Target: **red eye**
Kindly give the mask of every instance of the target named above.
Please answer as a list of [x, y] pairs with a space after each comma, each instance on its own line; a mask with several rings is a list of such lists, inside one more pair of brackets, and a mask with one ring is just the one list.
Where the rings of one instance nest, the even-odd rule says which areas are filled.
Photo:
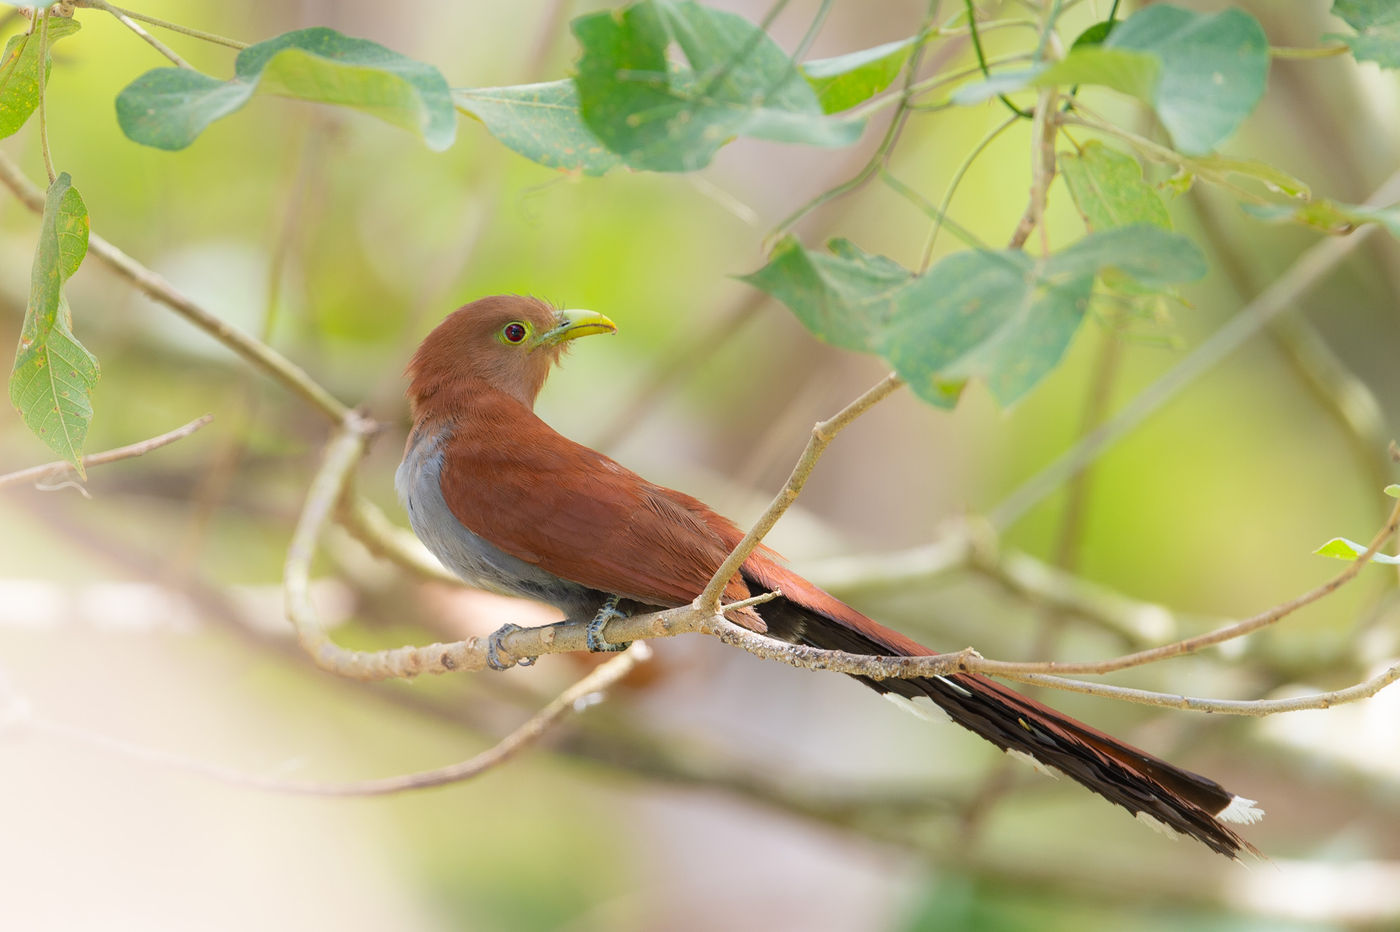
[[502, 333], [506, 341], [513, 344], [517, 344], [523, 341], [527, 334], [527, 330], [525, 326], [518, 322], [512, 322], [503, 329]]

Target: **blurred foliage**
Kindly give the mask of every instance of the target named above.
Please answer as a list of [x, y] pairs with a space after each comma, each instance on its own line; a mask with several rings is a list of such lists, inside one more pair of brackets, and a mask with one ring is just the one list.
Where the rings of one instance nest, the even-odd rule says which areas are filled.
[[[585, 443], [604, 436], [628, 466], [750, 518], [790, 467], [807, 429], [877, 378], [884, 363], [812, 340], [826, 326], [916, 276], [927, 289], [964, 263], [985, 267], [1025, 211], [1035, 148], [1030, 120], [1011, 122], [998, 94], [1029, 110], [1043, 88], [1079, 89], [1076, 114], [1120, 132], [1066, 126], [1041, 228], [1020, 260], [1036, 267], [1130, 220], [1168, 226], [1206, 253], [1207, 277], [1156, 293], [1110, 272], [1057, 335], [1021, 399], [952, 370], [960, 404], [948, 412], [896, 397], [836, 443], [773, 542], [795, 561], [923, 544], [950, 515], [987, 512], [1082, 434], [1095, 403], [1118, 410], [1281, 273], [1322, 234], [1394, 219], [1390, 210], [1356, 207], [1397, 165], [1394, 74], [1344, 56], [1268, 59], [1262, 44], [1327, 51], [1328, 4], [1123, 4], [1122, 22], [1050, 65], [1036, 15], [1019, 3], [983, 3], [984, 76], [954, 4], [931, 23], [921, 2], [701, 4], [648, 0], [619, 21], [599, 4], [234, 4], [151, 2], [138, 11], [266, 47], [306, 30], [366, 42], [439, 73], [465, 119], [445, 152], [351, 110], [257, 95], [236, 51], [147, 26], [242, 107], [173, 153], [132, 143], [113, 101], [169, 64], [109, 14], [79, 8], [82, 30], [54, 47], [46, 114], [54, 164], [80, 187], [94, 230], [241, 329], [264, 337], [333, 391], [389, 424], [360, 482], [387, 509], [405, 415], [399, 375], [413, 346], [446, 311], [484, 293], [525, 292], [610, 314], [622, 336], [575, 352], [540, 403], [543, 417]], [[1247, 881], [1066, 788], [1019, 779], [964, 859], [959, 814], [869, 816], [792, 802], [847, 787], [967, 801], [997, 757], [961, 735], [895, 719], [853, 687], [681, 643], [663, 646], [661, 681], [583, 717], [557, 747], [466, 785], [419, 796], [349, 803], [261, 797], [74, 746], [35, 742], [0, 810], [17, 852], [0, 865], [22, 891], [10, 906], [33, 927], [83, 924], [63, 894], [78, 880], [114, 916], [156, 927], [219, 925], [466, 928], [903, 927], [1252, 927], [1231, 892]], [[181, 444], [91, 473], [87, 499], [6, 488], [0, 496], [0, 584], [16, 583], [0, 633], [5, 679], [54, 719], [262, 772], [292, 761], [329, 780], [429, 767], [480, 749], [577, 673], [563, 658], [525, 676], [360, 690], [309, 671], [285, 652], [276, 598], [256, 603], [263, 630], [238, 622], [248, 585], [273, 585], [327, 425], [283, 390], [88, 259], [64, 285], [83, 344], [103, 362], [86, 449], [130, 443], [212, 410], [215, 424]], [[1377, 235], [1295, 308], [1351, 382], [1320, 388], [1281, 334], [1261, 336], [1101, 456], [1081, 497], [1061, 489], [1006, 531], [1001, 544], [1060, 561], [1069, 523], [1079, 527], [1069, 563], [1084, 578], [1169, 607], [1198, 627], [1288, 599], [1334, 569], [1309, 550], [1337, 533], [1365, 539], [1380, 520], [1394, 466], [1344, 417], [1359, 390], [1371, 397], [1381, 436], [1397, 433], [1400, 280], [1394, 243]], [[1400, 858], [1393, 789], [1400, 765], [1359, 716], [1326, 719], [1374, 758], [1359, 771], [1322, 748], [1298, 753], [1258, 728], [1055, 696], [1055, 704], [1259, 796], [1271, 816], [1250, 837], [1268, 852], [1315, 862]], [[1394, 647], [1393, 572], [1380, 568], [1232, 655], [1134, 672], [1132, 685], [1220, 695], [1345, 685]], [[860, 595], [862, 607], [938, 646], [974, 643], [990, 656], [1028, 656], [1046, 613], [967, 573]], [[333, 541], [318, 571], [350, 582], [347, 641], [380, 645], [482, 632], [523, 609], [459, 606]], [[21, 338], [41, 220], [5, 195], [0, 220], [0, 343]], [[437, 114], [395, 77], [355, 72], [326, 92], [320, 62], [294, 56], [277, 92], [323, 100], [372, 93]], [[1053, 890], [1021, 858], [1085, 874], [1142, 868], [1149, 889], [1197, 891], [1179, 913], [1090, 884]], [[24, 117], [39, 59], [13, 14], [0, 75], [0, 122]], [[1388, 4], [1337, 3], [1356, 57], [1387, 64], [1395, 50]], [[807, 260], [791, 315], [731, 278], [787, 257]], [[185, 627], [150, 627], [151, 596], [97, 596], [99, 583], [147, 582], [193, 605]], [[50, 457], [17, 414], [0, 421], [0, 473]], [[1106, 19], [1109, 2], [1055, 4], [1062, 44]], [[1076, 659], [1117, 649], [1098, 632], [1066, 622], [1056, 654]], [[36, 119], [5, 144], [31, 180], [45, 178]], [[38, 621], [54, 603], [65, 618], [98, 604], [103, 625]], [[841, 260], [861, 263], [859, 288], [826, 286]], [[853, 342], [921, 353], [902, 331]], [[1162, 238], [1129, 250], [1132, 261], [1170, 259]], [[915, 107], [900, 107], [906, 75], [926, 84]], [[638, 103], [655, 109], [659, 126], [628, 125]], [[766, 796], [739, 776], [783, 774]], [[817, 250], [832, 235], [860, 245]], [[39, 868], [63, 861], [61, 884]]]

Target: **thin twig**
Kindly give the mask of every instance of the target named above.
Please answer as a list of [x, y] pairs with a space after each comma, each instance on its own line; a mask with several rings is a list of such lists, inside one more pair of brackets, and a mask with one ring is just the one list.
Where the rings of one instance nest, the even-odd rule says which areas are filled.
[[1048, 245], [1044, 242], [1045, 230], [1041, 221], [1046, 207], [1049, 185], [1055, 173], [1055, 142], [1058, 126], [1055, 113], [1056, 89], [1052, 87], [1040, 90], [1034, 112], [1032, 135], [1032, 184], [1027, 206], [1008, 243], [1008, 249], [1022, 249], [1032, 230], [1040, 227], [1042, 236], [1042, 251], [1048, 253]]
[[[143, 455], [155, 449], [165, 446], [190, 435], [212, 421], [213, 415], [205, 415], [180, 427], [158, 436], [122, 447], [83, 456], [82, 461], [85, 469]], [[41, 480], [52, 481], [73, 470], [72, 464], [67, 461], [57, 461], [47, 464], [31, 467], [0, 476], [0, 486], [10, 484]]]
[[905, 381], [891, 372], [830, 419], [816, 424], [805, 448], [786, 483], [763, 514], [721, 565], [694, 604], [717, 613], [720, 598], [729, 581], [756, 547], [796, 499], [825, 448], [848, 425], [867, 410], [902, 386]]
[[104, 0], [84, 0], [82, 5], [109, 13], [130, 30], [141, 38], [178, 67], [194, 70], [189, 64], [171, 49], [153, 36], [123, 11], [111, 5]]
[[1261, 717], [1290, 712], [1324, 709], [1369, 698], [1400, 679], [1400, 664], [1394, 664], [1378, 675], [1342, 689], [1287, 698], [1246, 700], [1210, 699], [1099, 684], [1043, 674], [1006, 675], [1005, 678], [1024, 683], [1133, 703], [1186, 710], [1254, 717]]
[[955, 171], [934, 216], [934, 222], [924, 246], [919, 269], [920, 274], [926, 272], [931, 262], [937, 237], [945, 222], [951, 201], [962, 181], [976, 159], [1006, 130], [1019, 121], [1019, 115], [1013, 115], [989, 132], [971, 151]]
[[[126, 17], [191, 37], [239, 50], [249, 48], [249, 43], [243, 42], [217, 34], [197, 29], [134, 11], [112, 7]], [[76, 6], [85, 6], [94, 5], [88, 0], [77, 0]]]
[[1400, 526], [1400, 501], [1396, 501], [1384, 526], [1374, 537], [1366, 551], [1335, 576], [1311, 590], [1254, 616], [1201, 635], [1104, 661], [1013, 663], [987, 661], [979, 664], [980, 671], [1001, 675], [1028, 672], [1049, 672], [1087, 674], [1103, 674], [1192, 653], [1207, 647], [1240, 637], [1273, 624], [1296, 611], [1330, 594], [1353, 579]]
[[[298, 366], [270, 347], [229, 324], [178, 290], [161, 276], [142, 265], [94, 232], [89, 232], [89, 252], [130, 282], [140, 291], [171, 309], [305, 400], [335, 423], [343, 422], [351, 410]], [[42, 214], [44, 207], [44, 194], [32, 185], [9, 157], [0, 152], [0, 181], [31, 211]]]

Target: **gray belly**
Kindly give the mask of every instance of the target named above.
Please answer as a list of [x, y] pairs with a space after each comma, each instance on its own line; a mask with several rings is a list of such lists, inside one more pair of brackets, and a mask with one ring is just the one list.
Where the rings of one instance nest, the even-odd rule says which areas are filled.
[[396, 473], [395, 485], [416, 535], [443, 564], [471, 586], [504, 595], [531, 599], [558, 607], [570, 620], [585, 620], [593, 617], [606, 595], [583, 585], [562, 579], [505, 552], [463, 526], [449, 511], [441, 491], [442, 452], [438, 438], [417, 440], [407, 451]]

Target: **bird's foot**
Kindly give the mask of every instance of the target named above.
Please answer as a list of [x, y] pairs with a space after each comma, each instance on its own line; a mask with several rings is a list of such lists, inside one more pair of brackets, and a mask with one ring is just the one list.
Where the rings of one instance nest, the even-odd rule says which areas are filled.
[[591, 652], [615, 652], [624, 650], [631, 646], [631, 642], [611, 644], [604, 639], [604, 629], [611, 620], [629, 617], [629, 613], [618, 609], [619, 596], [610, 596], [587, 626], [586, 633], [587, 648]]
[[492, 670], [503, 671], [516, 665], [525, 666], [533, 665], [537, 658], [533, 657], [525, 657], [517, 658], [507, 653], [507, 660], [502, 660], [503, 647], [502, 640], [507, 636], [524, 628], [512, 623], [506, 623], [491, 634], [488, 640], [487, 664]]

